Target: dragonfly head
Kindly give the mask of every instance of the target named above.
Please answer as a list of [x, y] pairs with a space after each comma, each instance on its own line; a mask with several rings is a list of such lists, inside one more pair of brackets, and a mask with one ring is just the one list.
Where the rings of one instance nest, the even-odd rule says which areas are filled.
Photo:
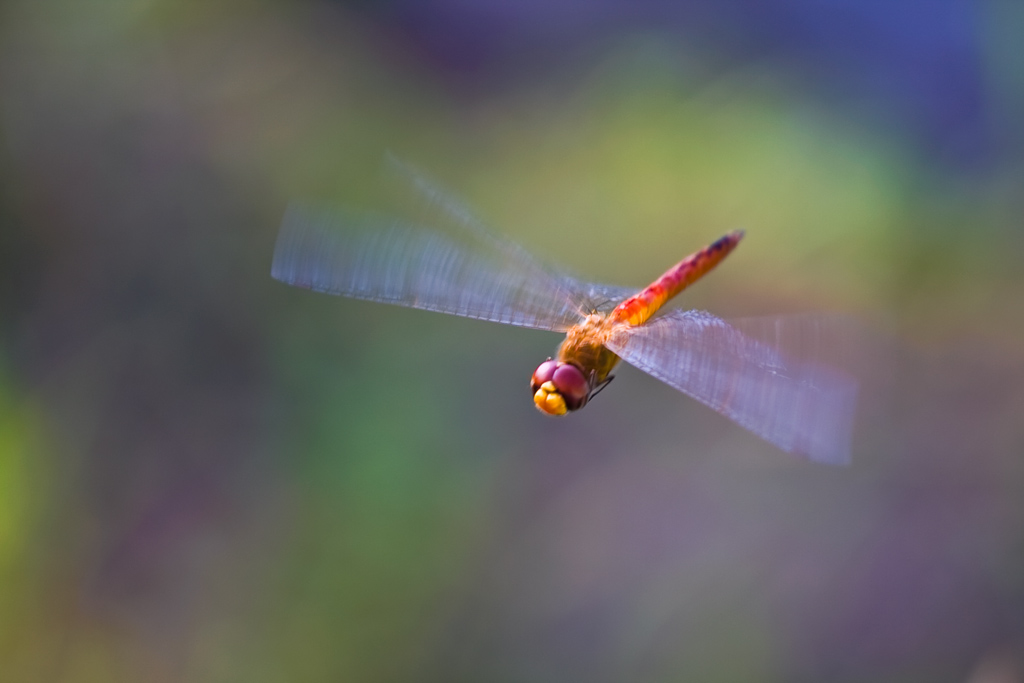
[[557, 416], [584, 407], [590, 392], [590, 385], [581, 369], [570, 363], [548, 359], [537, 368], [531, 379], [531, 388], [537, 408], [547, 414]]

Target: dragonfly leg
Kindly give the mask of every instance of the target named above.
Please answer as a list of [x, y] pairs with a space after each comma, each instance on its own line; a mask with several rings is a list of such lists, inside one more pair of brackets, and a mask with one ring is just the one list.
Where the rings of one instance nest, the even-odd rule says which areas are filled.
[[609, 376], [594, 389], [591, 393], [588, 398], [588, 402], [591, 400], [605, 388], [609, 385], [614, 378], [614, 376]]

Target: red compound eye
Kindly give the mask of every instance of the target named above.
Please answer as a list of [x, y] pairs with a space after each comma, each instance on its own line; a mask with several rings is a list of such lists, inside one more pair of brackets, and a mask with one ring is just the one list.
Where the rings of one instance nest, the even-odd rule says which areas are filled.
[[565, 400], [567, 408], [574, 410], [580, 408], [586, 400], [589, 392], [589, 385], [583, 373], [574, 365], [567, 363], [561, 363], [555, 370], [551, 380]]
[[541, 364], [534, 373], [531, 382], [531, 389], [535, 392], [544, 383], [551, 380], [555, 373], [559, 363], [553, 360], [548, 360]]

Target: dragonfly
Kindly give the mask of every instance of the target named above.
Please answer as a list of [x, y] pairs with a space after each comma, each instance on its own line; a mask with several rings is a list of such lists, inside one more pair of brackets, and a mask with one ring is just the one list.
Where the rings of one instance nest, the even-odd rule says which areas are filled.
[[565, 334], [555, 356], [542, 361], [530, 377], [530, 391], [536, 407], [546, 415], [561, 416], [579, 411], [609, 384], [620, 359], [704, 404], [778, 448], [822, 463], [848, 463], [858, 384], [854, 376], [829, 362], [845, 337], [842, 316], [798, 315], [725, 320], [704, 311], [666, 307], [666, 303], [721, 263], [740, 244], [744, 231], [733, 231], [683, 259], [642, 289], [592, 283], [579, 279], [486, 227], [471, 211], [412, 167], [396, 161], [399, 172], [438, 217], [433, 220], [413, 220], [306, 204], [290, 204], [285, 214], [274, 249], [271, 276], [286, 284], [320, 292]]

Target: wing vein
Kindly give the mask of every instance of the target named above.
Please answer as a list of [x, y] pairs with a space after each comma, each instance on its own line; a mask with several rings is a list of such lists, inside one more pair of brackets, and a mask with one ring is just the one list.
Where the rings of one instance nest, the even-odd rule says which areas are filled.
[[703, 403], [780, 448], [820, 462], [839, 463], [848, 462], [857, 384], [851, 376], [820, 361], [820, 340], [810, 317], [778, 318], [778, 324], [795, 329], [801, 325], [804, 352], [794, 355], [785, 351], [781, 333], [773, 341], [752, 337], [726, 322], [705, 312], [676, 310], [639, 327], [624, 328], [611, 339], [608, 347], [629, 363]]

